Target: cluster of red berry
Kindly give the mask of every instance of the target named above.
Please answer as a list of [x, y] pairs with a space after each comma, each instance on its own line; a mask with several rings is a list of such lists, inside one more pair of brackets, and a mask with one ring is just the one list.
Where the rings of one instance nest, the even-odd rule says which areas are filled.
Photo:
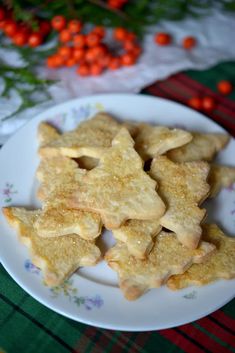
[[136, 41], [136, 37], [133, 32], [129, 32], [123, 28], [117, 28], [113, 30], [113, 37], [119, 44], [118, 54], [114, 53], [108, 45], [103, 42], [107, 31], [102, 27], [95, 27], [89, 32], [83, 33], [83, 26], [80, 21], [75, 19], [68, 22], [66, 20], [63, 16], [55, 16], [51, 22], [52, 28], [58, 31], [58, 37], [61, 44], [56, 53], [47, 59], [47, 66], [50, 68], [58, 68], [64, 66], [71, 67], [77, 65], [78, 67], [76, 72], [82, 76], [99, 75], [106, 69], [115, 70], [123, 66], [130, 66], [135, 64], [141, 52], [141, 48]]
[[[216, 102], [214, 98], [210, 96], [202, 96], [204, 97], [194, 96], [196, 97], [191, 97], [188, 101], [188, 105], [194, 109], [198, 110], [202, 110], [206, 112], [210, 112], [214, 110], [216, 106]], [[217, 89], [222, 95], [227, 95], [231, 93], [233, 88], [231, 82], [230, 82], [226, 80], [223, 80], [217, 83]]]
[[[172, 37], [170, 34], [163, 32], [159, 32], [161, 33], [157, 33], [154, 38], [156, 44], [163, 46], [169, 45], [173, 42]], [[189, 50], [196, 46], [196, 42], [197, 43], [195, 38], [191, 36], [187, 36], [182, 39], [182, 47]]]
[[20, 46], [28, 45], [31, 47], [36, 47], [42, 44], [46, 36], [50, 33], [51, 29], [50, 22], [43, 20], [37, 20], [38, 29], [34, 30], [28, 25], [22, 22], [15, 21], [12, 15], [12, 12], [8, 11], [2, 7], [0, 7], [0, 29], [4, 32], [6, 36], [10, 38], [15, 45]]
[[120, 9], [129, 1], [127, 0], [108, 0], [107, 2], [108, 6], [114, 9]]

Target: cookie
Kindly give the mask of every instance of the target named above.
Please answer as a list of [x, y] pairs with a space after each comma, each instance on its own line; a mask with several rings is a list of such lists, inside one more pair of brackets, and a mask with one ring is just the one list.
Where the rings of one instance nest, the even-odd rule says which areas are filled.
[[47, 207], [43, 207], [42, 211], [35, 221], [34, 226], [37, 232], [38, 236], [46, 238], [51, 237], [55, 237], [62, 236], [73, 233], [78, 235], [82, 238], [86, 240], [92, 240], [96, 238], [101, 234], [102, 224], [101, 219], [99, 215], [91, 212], [75, 210], [64, 207], [60, 207], [60, 203], [56, 208], [56, 205], [53, 207], [47, 204]]
[[106, 228], [109, 229], [118, 229], [127, 219], [133, 219], [150, 220], [157, 219], [165, 212], [165, 205], [156, 192], [156, 181], [152, 180], [143, 169], [143, 162], [133, 147], [134, 143], [127, 129], [123, 127], [115, 137], [112, 142], [112, 146], [104, 151], [98, 166], [90, 171], [88, 171], [68, 202], [69, 207], [99, 213]]
[[148, 221], [134, 220], [129, 220], [119, 228], [113, 231], [113, 234], [116, 239], [121, 241], [125, 243], [130, 254], [138, 258], [142, 259], [146, 257], [149, 253], [153, 246], [153, 238], [160, 232], [162, 228], [159, 223], [159, 220]]
[[207, 183], [207, 178], [210, 168], [208, 164], [202, 161], [182, 163], [175, 163], [167, 158], [166, 156], [160, 156], [153, 159], [150, 171], [150, 176], [156, 180], [159, 186], [158, 192], [165, 203], [167, 208], [165, 213], [160, 220], [160, 224], [164, 227], [176, 233], [179, 241], [188, 248], [195, 249], [198, 245], [202, 231], [200, 225], [206, 214], [206, 210], [198, 207], [198, 206], [207, 196], [209, 192], [209, 186]]
[[42, 156], [54, 156], [60, 154], [73, 158], [78, 158], [84, 156], [88, 156], [96, 158], [99, 158], [98, 147], [108, 147], [111, 145], [111, 141], [120, 129], [121, 125], [109, 115], [105, 113], [99, 113], [91, 119], [82, 122], [75, 130], [63, 133], [59, 137], [48, 144], [43, 146], [39, 150], [39, 154]]
[[85, 240], [74, 234], [70, 234], [65, 236], [52, 238], [42, 238], [38, 236], [34, 228], [34, 222], [40, 214], [40, 211], [29, 211], [23, 208], [8, 207], [10, 208], [3, 208], [3, 212], [9, 224], [17, 230], [20, 239], [28, 248], [32, 257], [32, 261], [35, 266], [39, 267], [42, 271], [45, 283], [49, 286], [56, 286], [61, 284], [77, 270], [81, 266], [94, 266], [99, 260], [101, 255], [99, 250], [94, 243]]
[[42, 158], [38, 167], [36, 171], [36, 176], [41, 184], [38, 190], [37, 194], [38, 198], [42, 201], [46, 199], [51, 192], [57, 187], [63, 184], [66, 186], [68, 186], [70, 182], [75, 182], [75, 175], [81, 175], [85, 172], [79, 169], [78, 168], [78, 164], [73, 160], [69, 158], [64, 156], [58, 155], [58, 156], [46, 158], [46, 157]]
[[208, 161], [212, 161], [218, 152], [226, 146], [230, 139], [229, 135], [221, 133], [212, 133], [214, 134], [206, 133], [201, 133], [191, 132], [193, 137], [192, 141], [185, 145], [176, 149], [170, 151], [166, 154], [172, 161], [179, 162], [199, 161], [200, 160]]
[[39, 236], [44, 237], [54, 237], [74, 233], [79, 235], [86, 240], [92, 240], [100, 235], [102, 227], [101, 219], [99, 215], [91, 212], [72, 209], [68, 208], [67, 202], [68, 194], [69, 196], [73, 189], [74, 191], [85, 172], [83, 169], [79, 169], [77, 163], [67, 157], [61, 156], [45, 158], [43, 157], [36, 174], [42, 183], [38, 191], [38, 195], [43, 203], [42, 211], [35, 222], [35, 228]]
[[60, 134], [58, 130], [47, 122], [41, 122], [38, 127], [37, 135], [38, 135], [39, 144], [41, 147], [44, 146], [57, 139], [60, 137]]
[[161, 155], [174, 148], [182, 146], [186, 144], [192, 140], [192, 135], [188, 132], [183, 130], [177, 129], [170, 129], [166, 127], [162, 126], [153, 126], [146, 124], [141, 124], [139, 127], [139, 132], [135, 140], [135, 147], [137, 151], [140, 155], [145, 161], [159, 155]]
[[194, 250], [188, 249], [179, 242], [175, 234], [171, 233], [161, 232], [155, 239], [155, 243], [148, 257], [144, 260], [138, 259], [130, 254], [125, 244], [120, 242], [118, 243], [106, 253], [105, 258], [109, 266], [117, 272], [119, 277], [119, 285], [126, 299], [131, 300], [135, 300], [151, 288], [156, 288], [166, 283], [166, 282], [171, 275], [182, 273], [188, 269], [193, 263], [200, 263], [205, 260], [214, 249], [214, 246], [206, 242], [201, 242], [198, 248]]
[[231, 167], [213, 164], [212, 163], [208, 181], [209, 185], [211, 186], [210, 193], [209, 197], [214, 197], [219, 193], [222, 188], [228, 187], [234, 183], [235, 181], [235, 167]]
[[214, 224], [210, 225], [205, 224], [203, 227], [203, 240], [207, 241], [215, 245], [216, 249], [206, 262], [202, 264], [195, 264], [190, 267], [186, 272], [180, 275], [174, 275], [168, 280], [167, 285], [170, 289], [175, 290], [195, 285], [196, 286], [202, 286], [220, 279], [230, 279], [235, 278], [235, 237], [230, 237], [226, 236], [218, 226]]

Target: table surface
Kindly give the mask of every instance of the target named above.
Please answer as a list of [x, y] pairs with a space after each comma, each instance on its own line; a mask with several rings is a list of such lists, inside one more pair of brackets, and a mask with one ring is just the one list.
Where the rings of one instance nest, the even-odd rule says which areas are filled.
[[[63, 353], [67, 352], [88, 353], [115, 353], [122, 352], [135, 353], [139, 352], [168, 353], [178, 352], [201, 353], [227, 353], [235, 352], [235, 299], [219, 310], [206, 317], [191, 323], [174, 328], [157, 331], [140, 333], [132, 333], [99, 329], [68, 319], [54, 312], [40, 304], [20, 288], [0, 264], [0, 353], [22, 352], [27, 353]], [[205, 71], [189, 71], [172, 76], [168, 79], [154, 84], [144, 89], [143, 93], [166, 98], [186, 104], [188, 99], [195, 95], [209, 95], [215, 97], [217, 104], [216, 109], [207, 116], [224, 127], [231, 135], [235, 136], [235, 89], [229, 97], [222, 97], [216, 90], [216, 83], [224, 78], [233, 82], [235, 88], [235, 62], [227, 62]]]

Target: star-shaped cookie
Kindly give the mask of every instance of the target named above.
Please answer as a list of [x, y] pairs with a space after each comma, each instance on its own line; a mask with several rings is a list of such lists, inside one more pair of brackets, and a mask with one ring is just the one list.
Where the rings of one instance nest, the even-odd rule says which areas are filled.
[[203, 240], [207, 241], [215, 245], [216, 249], [206, 262], [202, 264], [195, 264], [190, 267], [186, 272], [180, 275], [175, 275], [170, 278], [167, 283], [169, 288], [175, 290], [183, 288], [194, 285], [199, 286], [204, 285], [217, 280], [222, 279], [230, 279], [235, 278], [235, 237], [228, 237], [220, 230], [218, 226], [214, 224], [210, 225], [205, 224], [203, 227]]
[[210, 193], [209, 197], [214, 197], [219, 193], [222, 188], [228, 187], [234, 183], [235, 181], [235, 167], [231, 167], [220, 165], [212, 164], [208, 180], [208, 182], [211, 186]]
[[188, 132], [183, 130], [177, 129], [170, 129], [166, 127], [162, 126], [153, 126], [146, 124], [141, 124], [139, 127], [139, 132], [135, 140], [135, 147], [137, 151], [144, 160], [152, 159], [156, 156], [161, 155], [172, 149], [182, 146], [186, 144], [192, 140], [192, 135]]
[[125, 243], [130, 254], [138, 258], [142, 259], [147, 257], [153, 246], [153, 238], [160, 232], [162, 228], [159, 223], [159, 220], [155, 220], [151, 221], [151, 220], [146, 221], [138, 220], [134, 220], [132, 219], [123, 224], [120, 228], [113, 230], [113, 234], [116, 239], [121, 241]]
[[187, 247], [193, 249], [197, 247], [201, 236], [202, 231], [200, 225], [206, 214], [206, 210], [198, 207], [199, 204], [208, 196], [209, 190], [209, 186], [207, 183], [207, 177], [210, 169], [208, 164], [202, 161], [182, 163], [174, 163], [165, 156], [160, 156], [153, 159], [150, 171], [150, 176], [156, 180], [159, 186], [158, 193], [166, 204], [167, 210], [160, 220], [160, 224], [164, 227], [176, 233], [180, 242]]
[[226, 146], [229, 141], [230, 137], [229, 135], [221, 133], [203, 133], [191, 132], [193, 139], [187, 144], [181, 147], [175, 149], [168, 152], [167, 155], [172, 161], [179, 162], [185, 162], [202, 160], [207, 161], [212, 161], [218, 152]]
[[56, 286], [60, 284], [81, 266], [91, 266], [96, 264], [99, 260], [101, 256], [100, 251], [93, 242], [87, 241], [74, 234], [70, 234], [65, 236], [52, 238], [40, 238], [34, 228], [34, 222], [40, 214], [40, 211], [29, 211], [23, 208], [8, 207], [10, 208], [3, 208], [3, 213], [10, 225], [16, 229], [20, 239], [28, 248], [32, 257], [33, 264], [41, 269], [43, 273], [45, 283], [49, 286]]
[[145, 292], [149, 289], [159, 287], [165, 283], [171, 275], [185, 272], [193, 263], [200, 263], [214, 250], [214, 246], [206, 242], [201, 242], [198, 248], [193, 250], [188, 249], [179, 242], [175, 234], [171, 233], [161, 232], [155, 239], [155, 243], [148, 257], [144, 260], [138, 259], [129, 254], [126, 244], [119, 242], [105, 254], [105, 259], [110, 267], [117, 271], [119, 278], [119, 285], [126, 299], [130, 300], [134, 300], [141, 296]]

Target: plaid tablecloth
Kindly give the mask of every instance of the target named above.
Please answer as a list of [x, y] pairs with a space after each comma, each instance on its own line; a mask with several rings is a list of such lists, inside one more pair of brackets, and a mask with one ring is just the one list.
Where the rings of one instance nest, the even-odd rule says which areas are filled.
[[[0, 353], [64, 353], [68, 352], [87, 353], [117, 353], [121, 352], [136, 353], [140, 352], [147, 353], [184, 353], [228, 353], [235, 352], [235, 299], [219, 310], [208, 316], [195, 322], [174, 328], [157, 331], [140, 333], [132, 333], [99, 329], [73, 321], [53, 312], [37, 302], [20, 288], [10, 277], [1, 265], [0, 267]], [[220, 124], [235, 137], [235, 88], [231, 95], [225, 98], [218, 94], [216, 90], [216, 83], [222, 79], [228, 79], [233, 82], [235, 87], [235, 62], [218, 65], [212, 69], [202, 72], [190, 71], [172, 76], [167, 80], [153, 84], [142, 92], [170, 99], [186, 104], [188, 98], [194, 95], [209, 95], [215, 97], [217, 104], [216, 109], [210, 114], [210, 118]]]

